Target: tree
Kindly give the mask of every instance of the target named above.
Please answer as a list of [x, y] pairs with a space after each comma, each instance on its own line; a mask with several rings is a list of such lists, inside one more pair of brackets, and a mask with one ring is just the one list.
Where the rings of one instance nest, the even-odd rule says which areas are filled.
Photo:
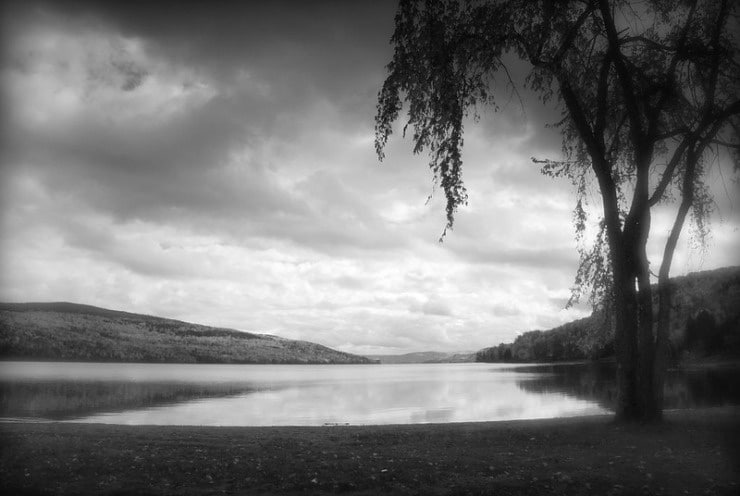
[[[396, 120], [407, 102], [406, 128], [413, 130], [414, 153], [428, 151], [435, 183], [440, 184], [446, 197], [447, 230], [452, 228], [456, 209], [468, 200], [462, 177], [463, 124], [481, 105], [496, 105], [495, 77], [514, 84], [504, 60], [512, 54], [528, 64], [529, 70], [525, 85], [536, 92], [544, 103], [555, 102], [564, 112], [558, 125], [562, 133], [563, 159], [536, 160], [547, 175], [569, 177], [578, 188], [574, 219], [577, 236], [582, 236], [587, 222], [584, 194], [594, 179], [601, 197], [599, 235], [592, 247], [581, 251], [581, 261], [576, 278], [577, 288], [590, 290], [594, 302], [607, 306], [614, 317], [618, 391], [617, 418], [624, 420], [654, 421], [661, 418], [667, 332], [672, 298], [668, 284], [673, 254], [687, 216], [691, 213], [701, 234], [713, 201], [704, 182], [709, 158], [729, 149], [737, 167], [740, 64], [738, 57], [738, 3], [725, 0], [644, 1], [594, 0], [503, 0], [490, 2], [470, 0], [401, 0], [395, 17], [394, 52], [385, 81], [379, 93], [376, 120], [376, 150], [380, 161]], [[646, 248], [651, 226], [651, 215], [656, 205], [673, 203], [676, 215], [659, 264], [657, 292], [658, 310], [654, 311], [650, 264]]]

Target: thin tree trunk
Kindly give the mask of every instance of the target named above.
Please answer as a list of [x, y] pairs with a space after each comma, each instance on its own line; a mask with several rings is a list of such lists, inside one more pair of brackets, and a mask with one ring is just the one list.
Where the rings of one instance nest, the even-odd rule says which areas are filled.
[[669, 276], [667, 275], [669, 271], [663, 271], [663, 265], [661, 267], [658, 283], [658, 296], [659, 300], [658, 309], [658, 316], [653, 377], [656, 407], [657, 409], [657, 420], [661, 419], [664, 399], [664, 389], [665, 375], [667, 364], [668, 336], [672, 298]]
[[676, 246], [689, 209], [694, 200], [694, 179], [698, 157], [696, 150], [689, 149], [682, 190], [682, 200], [666, 243], [659, 273], [658, 286], [659, 304], [653, 379], [657, 405], [662, 412], [664, 396], [663, 392], [664, 388], [670, 320], [670, 314], [672, 310], [672, 289], [670, 285], [670, 270]]

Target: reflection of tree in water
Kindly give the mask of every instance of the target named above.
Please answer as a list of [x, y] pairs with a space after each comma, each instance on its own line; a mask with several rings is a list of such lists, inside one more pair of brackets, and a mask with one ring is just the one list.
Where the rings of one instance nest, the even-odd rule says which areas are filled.
[[0, 417], [19, 417], [42, 418], [57, 420], [66, 420], [93, 414], [174, 404], [199, 399], [231, 396], [255, 391], [254, 387], [244, 383], [192, 384], [194, 383], [120, 382], [92, 381], [88, 382], [56, 382], [36, 381], [2, 382], [0, 384]]
[[[558, 364], [516, 368], [511, 370], [537, 375], [521, 379], [516, 381], [517, 386], [525, 391], [537, 393], [548, 393], [563, 394], [595, 402], [604, 408], [613, 409], [616, 395], [615, 365], [611, 364]], [[698, 370], [669, 371], [665, 383], [665, 409], [732, 405], [740, 405], [740, 366]]]
[[613, 364], [586, 364], [582, 365], [564, 364], [554, 364], [545, 366], [520, 367], [511, 370], [536, 375], [515, 381], [517, 386], [525, 391], [543, 394], [563, 394], [596, 402], [603, 408], [613, 409], [616, 397], [616, 384]]
[[666, 383], [666, 408], [706, 407], [713, 406], [736, 405], [740, 404], [740, 367], [684, 371], [673, 374], [672, 381]]

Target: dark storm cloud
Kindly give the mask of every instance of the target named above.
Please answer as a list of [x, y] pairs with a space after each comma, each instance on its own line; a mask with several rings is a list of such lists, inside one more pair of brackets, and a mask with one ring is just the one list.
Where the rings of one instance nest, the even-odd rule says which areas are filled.
[[395, 5], [394, 1], [349, 2], [340, 0], [305, 1], [293, 0], [261, 2], [257, 1], [229, 1], [185, 2], [173, 0], [106, 2], [92, 1], [38, 2], [39, 9], [55, 11], [61, 16], [102, 24], [124, 36], [141, 37], [152, 44], [152, 49], [183, 63], [193, 63], [207, 68], [220, 79], [231, 79], [242, 69], [257, 68], [260, 74], [267, 76], [273, 83], [299, 91], [295, 94], [283, 94], [288, 104], [299, 102], [309, 92], [318, 92], [337, 97], [345, 97], [366, 86], [367, 73], [381, 73], [386, 53], [382, 53], [378, 65], [378, 47], [388, 47]]
[[[332, 118], [314, 125], [316, 129], [366, 129], [372, 113], [371, 101], [378, 82], [367, 78], [368, 72], [382, 78], [384, 54], [376, 48], [387, 46], [394, 4], [387, 2], [381, 9], [369, 2], [231, 2], [72, 2], [11, 3], [18, 24], [27, 23], [44, 35], [46, 30], [61, 29], [73, 35], [78, 29], [136, 41], [150, 65], [123, 49], [96, 57], [76, 54], [84, 63], [86, 92], [79, 112], [66, 119], [28, 124], [11, 111], [9, 148], [4, 152], [5, 162], [35, 163], [41, 181], [52, 191], [66, 190], [117, 219], [189, 220], [213, 217], [212, 227], [240, 218], [243, 226], [229, 232], [284, 237], [324, 246], [386, 246], [390, 236], [384, 236], [376, 214], [338, 188], [321, 192], [333, 205], [309, 207], [287, 184], [278, 184], [273, 170], [287, 167], [264, 149], [271, 143], [281, 144], [299, 140], [310, 124], [305, 118]], [[207, 87], [203, 101], [188, 104], [160, 122], [151, 117], [124, 116], [126, 109], [106, 108], [94, 100], [103, 92], [146, 93], [145, 85], [158, 78], [186, 93], [199, 83]], [[32, 54], [18, 45], [8, 69], [22, 77], [44, 70]], [[52, 60], [54, 78], [75, 77], [65, 60]], [[332, 155], [331, 143], [318, 143], [324, 154]], [[302, 143], [308, 156], [314, 144], [309, 140]], [[323, 102], [330, 114], [317, 110], [316, 102]], [[332, 214], [342, 210], [342, 219]], [[342, 112], [331, 111], [342, 104]]]

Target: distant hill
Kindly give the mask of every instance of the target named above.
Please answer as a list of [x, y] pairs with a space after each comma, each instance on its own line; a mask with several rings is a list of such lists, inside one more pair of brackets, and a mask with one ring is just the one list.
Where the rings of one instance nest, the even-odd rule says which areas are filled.
[[426, 352], [417, 352], [398, 355], [368, 355], [368, 358], [379, 361], [380, 363], [387, 364], [424, 363], [454, 363], [471, 362], [475, 361], [475, 354], [462, 352], [452, 353], [428, 351]]
[[[740, 267], [728, 267], [720, 269], [693, 273], [671, 279], [671, 289], [673, 293], [673, 307], [669, 328], [669, 353], [674, 360], [712, 356], [740, 358]], [[614, 333], [609, 316], [602, 313], [594, 313], [589, 317], [571, 322], [549, 330], [536, 330], [523, 333], [512, 343], [504, 343], [476, 352], [476, 361], [486, 362], [531, 361], [555, 361], [608, 358], [614, 356]], [[657, 296], [654, 291], [654, 296], [657, 312]]]
[[0, 303], [0, 359], [184, 363], [371, 363], [367, 358], [342, 352], [311, 342], [290, 340], [274, 336], [257, 334], [222, 328], [211, 327], [158, 317], [136, 314], [65, 302], [50, 303]]

